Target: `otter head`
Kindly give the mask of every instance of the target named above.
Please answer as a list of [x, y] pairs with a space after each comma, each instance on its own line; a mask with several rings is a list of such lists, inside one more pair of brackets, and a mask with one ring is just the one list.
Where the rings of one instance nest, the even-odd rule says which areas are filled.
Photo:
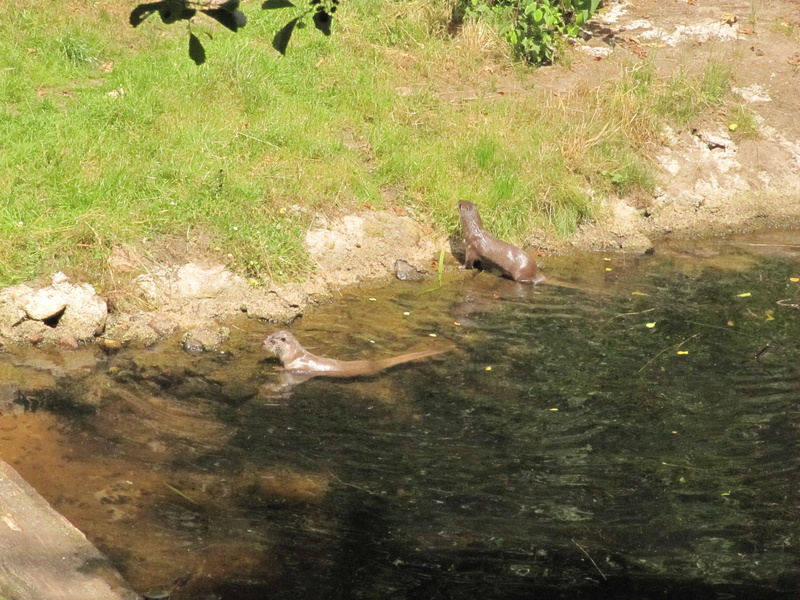
[[470, 224], [474, 224], [482, 229], [483, 227], [482, 221], [476, 204], [464, 200], [460, 200], [457, 205], [460, 216], [462, 220], [462, 224], [466, 222]]
[[290, 355], [298, 349], [299, 343], [293, 335], [287, 331], [278, 331], [268, 336], [263, 342], [263, 347], [269, 352], [278, 356], [282, 362], [289, 359]]
[[477, 213], [477, 207], [474, 203], [467, 201], [463, 200], [459, 200], [457, 204], [457, 208], [461, 214], [470, 213]]

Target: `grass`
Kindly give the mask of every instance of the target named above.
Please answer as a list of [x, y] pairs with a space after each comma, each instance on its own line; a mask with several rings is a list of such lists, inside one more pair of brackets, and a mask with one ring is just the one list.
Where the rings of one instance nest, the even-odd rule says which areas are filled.
[[[0, 284], [14, 283], [69, 267], [80, 269], [91, 282], [107, 285], [106, 259], [116, 244], [148, 252], [159, 236], [204, 237], [210, 251], [226, 257], [233, 269], [256, 279], [299, 277], [312, 269], [301, 242], [315, 215], [383, 204], [381, 191], [391, 188], [416, 216], [447, 232], [456, 225], [455, 202], [462, 198], [479, 202], [487, 224], [500, 236], [519, 241], [535, 226], [567, 236], [593, 215], [599, 199], [655, 186], [653, 169], [643, 149], [665, 119], [684, 121], [723, 101], [730, 72], [713, 65], [699, 78], [686, 74], [664, 83], [647, 64], [633, 70], [623, 83], [557, 100], [525, 85], [528, 69], [511, 63], [507, 45], [485, 25], [467, 22], [456, 37], [448, 36], [449, 6], [424, 0], [394, 3], [365, 0], [338, 12], [333, 36], [326, 39], [310, 28], [296, 33], [285, 58], [269, 45], [273, 34], [289, 17], [284, 11], [251, 11], [248, 26], [235, 35], [207, 22], [193, 29], [205, 44], [209, 62], [199, 68], [188, 58], [185, 26], [163, 26], [155, 16], [134, 31], [127, 23], [128, 6], [114, 1], [62, 3], [50, 0], [0, 4], [0, 129]], [[521, 93], [498, 95], [497, 87], [515, 83]], [[464, 93], [470, 100], [453, 100], [449, 92]]]

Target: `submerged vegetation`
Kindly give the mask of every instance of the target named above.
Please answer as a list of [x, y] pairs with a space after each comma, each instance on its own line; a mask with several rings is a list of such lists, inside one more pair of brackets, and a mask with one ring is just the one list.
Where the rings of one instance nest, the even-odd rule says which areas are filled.
[[262, 11], [235, 35], [211, 19], [192, 26], [193, 34], [213, 41], [213, 58], [199, 68], [185, 55], [185, 31], [150, 18], [134, 30], [128, 23], [131, 6], [113, 2], [67, 6], [45, 0], [0, 5], [0, 49], [4, 58], [0, 85], [0, 283], [16, 282], [67, 267], [80, 270], [89, 281], [108, 285], [105, 262], [114, 245], [128, 245], [146, 254], [161, 235], [203, 240], [203, 250], [225, 258], [233, 268], [256, 279], [296, 277], [311, 269], [301, 241], [315, 214], [400, 203], [418, 217], [446, 231], [456, 225], [455, 203], [459, 198], [480, 201], [486, 221], [499, 235], [520, 241], [535, 226], [568, 236], [606, 196], [652, 190], [655, 176], [645, 149], [665, 121], [691, 118], [690, 113], [724, 101], [724, 72], [659, 79], [650, 64], [632, 66], [624, 80], [558, 97], [532, 86], [532, 68], [514, 62], [510, 44], [485, 22], [468, 18], [454, 27], [452, 4], [424, 0], [350, 3], [337, 14], [334, 36], [297, 35], [285, 57], [274, 51], [271, 41], [286, 19], [279, 11]]

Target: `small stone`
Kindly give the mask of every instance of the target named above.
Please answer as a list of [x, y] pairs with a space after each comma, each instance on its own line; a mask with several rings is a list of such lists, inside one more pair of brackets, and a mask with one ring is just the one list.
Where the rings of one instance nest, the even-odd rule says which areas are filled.
[[100, 346], [107, 352], [115, 352], [122, 348], [123, 346], [122, 342], [114, 339], [108, 338], [102, 338], [99, 342]]
[[204, 328], [193, 329], [185, 333], [182, 339], [182, 344], [185, 350], [189, 352], [201, 352], [207, 350], [216, 350], [220, 344], [227, 340], [230, 334], [230, 330], [226, 327], [221, 327], [215, 330]]
[[60, 347], [64, 349], [75, 350], [79, 348], [78, 340], [73, 336], [69, 335], [65, 335], [58, 338], [57, 343]]
[[424, 280], [425, 276], [423, 272], [406, 261], [401, 259], [395, 260], [394, 269], [396, 278], [403, 281], [419, 282]]
[[178, 329], [178, 324], [173, 320], [168, 317], [161, 315], [156, 315], [150, 320], [149, 325], [160, 337], [167, 337], [175, 333]]
[[67, 283], [69, 280], [68, 276], [62, 272], [56, 272], [51, 278], [51, 282], [54, 287], [61, 284]]
[[154, 345], [158, 340], [160, 336], [152, 327], [140, 321], [133, 321], [122, 329], [121, 340], [124, 345], [132, 344], [145, 346], [146, 347]]

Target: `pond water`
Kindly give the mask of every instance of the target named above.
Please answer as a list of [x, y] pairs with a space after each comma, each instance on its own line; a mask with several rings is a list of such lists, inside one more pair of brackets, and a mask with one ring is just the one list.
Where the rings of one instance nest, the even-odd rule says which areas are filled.
[[758, 235], [662, 247], [652, 256], [584, 255], [546, 259], [547, 274], [572, 286], [523, 286], [485, 274], [448, 273], [441, 282], [403, 283], [345, 291], [291, 328], [311, 352], [344, 359], [387, 356], [413, 349], [442, 348], [449, 352], [377, 375], [349, 380], [313, 379], [289, 388], [259, 345], [275, 326], [246, 320], [236, 324], [231, 342], [220, 353], [187, 354], [172, 339], [153, 348], [105, 353], [93, 346], [75, 353], [39, 348], [0, 356], [0, 455], [106, 554], [139, 593], [170, 592], [173, 599], [324, 598], [452, 599], [591, 598], [796, 598], [800, 593], [800, 309], [800, 233], [769, 232]]

